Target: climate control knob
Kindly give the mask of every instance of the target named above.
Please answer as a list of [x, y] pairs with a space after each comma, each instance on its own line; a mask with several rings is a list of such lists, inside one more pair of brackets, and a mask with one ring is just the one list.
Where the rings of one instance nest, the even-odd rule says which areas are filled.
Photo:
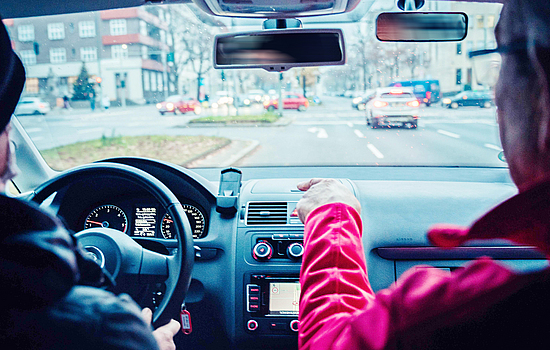
[[299, 328], [299, 321], [297, 320], [292, 320], [291, 322], [290, 320], [290, 325], [289, 325], [291, 330], [294, 332], [298, 332]]
[[247, 329], [250, 331], [255, 331], [258, 327], [258, 322], [254, 320], [249, 320], [247, 323]]
[[253, 247], [253, 251], [252, 251], [254, 259], [259, 260], [269, 260], [271, 257], [273, 252], [273, 248], [272, 247], [268, 242], [264, 241], [260, 241]]
[[287, 249], [287, 254], [289, 257], [290, 258], [294, 259], [298, 259], [302, 256], [304, 252], [304, 248], [302, 244], [303, 243], [293, 243], [289, 245]]

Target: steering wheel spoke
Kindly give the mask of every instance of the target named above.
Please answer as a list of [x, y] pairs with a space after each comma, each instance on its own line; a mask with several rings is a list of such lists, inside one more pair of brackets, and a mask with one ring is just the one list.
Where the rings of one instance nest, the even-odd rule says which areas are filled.
[[139, 273], [139, 283], [157, 283], [166, 281], [170, 275], [169, 270], [169, 260], [175, 260], [174, 256], [168, 256], [161, 254], [145, 249], [143, 249], [142, 259], [141, 263], [141, 267]]

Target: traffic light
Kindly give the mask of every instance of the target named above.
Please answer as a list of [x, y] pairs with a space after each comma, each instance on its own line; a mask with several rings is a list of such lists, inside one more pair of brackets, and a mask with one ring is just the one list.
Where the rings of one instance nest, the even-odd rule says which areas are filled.
[[101, 84], [102, 80], [102, 78], [100, 77], [96, 77], [95, 81], [99, 84]]

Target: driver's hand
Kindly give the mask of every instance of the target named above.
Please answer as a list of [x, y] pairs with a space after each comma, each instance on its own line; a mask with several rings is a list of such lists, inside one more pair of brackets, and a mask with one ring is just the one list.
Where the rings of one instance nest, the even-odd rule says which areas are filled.
[[[158, 346], [160, 350], [175, 350], [176, 348], [173, 338], [178, 332], [180, 329], [180, 323], [173, 319], [165, 325], [160, 327], [153, 331], [153, 334], [157, 342]], [[146, 323], [152, 323], [152, 311], [148, 308], [144, 308], [142, 311], [142, 316]]]
[[334, 179], [325, 179], [315, 178], [308, 181], [297, 184], [298, 189], [306, 192], [298, 203], [296, 209], [297, 209], [300, 220], [304, 223], [310, 212], [323, 205], [331, 203], [343, 203], [353, 207], [360, 215], [361, 211], [361, 207], [359, 202], [349, 189], [340, 182]]

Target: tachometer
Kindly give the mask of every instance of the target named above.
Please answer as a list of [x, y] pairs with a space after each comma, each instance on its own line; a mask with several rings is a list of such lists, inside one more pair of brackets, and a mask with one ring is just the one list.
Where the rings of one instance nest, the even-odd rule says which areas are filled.
[[115, 229], [126, 233], [128, 226], [128, 220], [126, 215], [123, 210], [116, 206], [112, 205], [103, 205], [96, 208], [90, 212], [85, 221], [84, 229], [98, 227], [102, 227]]
[[[193, 238], [197, 239], [203, 237], [205, 232], [205, 220], [203, 215], [201, 211], [197, 208], [193, 206], [184, 204], [182, 206], [187, 215], [191, 228], [193, 234]], [[165, 214], [163, 218], [161, 226], [161, 230], [162, 234], [165, 239], [171, 239], [175, 238], [172, 226], [173, 222], [172, 218], [169, 214]]]

